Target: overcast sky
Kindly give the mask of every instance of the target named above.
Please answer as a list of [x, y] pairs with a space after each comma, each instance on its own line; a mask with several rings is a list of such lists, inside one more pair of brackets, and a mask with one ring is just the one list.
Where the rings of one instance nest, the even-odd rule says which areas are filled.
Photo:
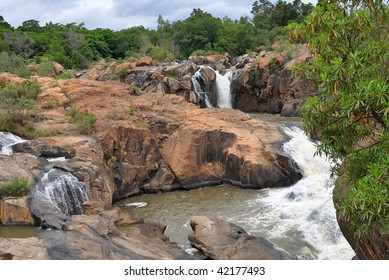
[[0, 0], [0, 15], [3, 16], [5, 21], [9, 23], [14, 27], [20, 26], [24, 21], [32, 19], [39, 21], [41, 26], [48, 22], [64, 24], [71, 23], [85, 23], [85, 27], [89, 29], [102, 28], [108, 28], [114, 30], [121, 30], [129, 27], [142, 25], [148, 28], [156, 29], [158, 16], [160, 13], [164, 19], [172, 22], [188, 18], [194, 8], [199, 8], [206, 12], [210, 13], [216, 17], [222, 18], [227, 15], [230, 19], [238, 19], [242, 16], [250, 16], [251, 7], [255, 0], [200, 0], [196, 1], [188, 0], [175, 0], [171, 1], [157, 0], [87, 0]]

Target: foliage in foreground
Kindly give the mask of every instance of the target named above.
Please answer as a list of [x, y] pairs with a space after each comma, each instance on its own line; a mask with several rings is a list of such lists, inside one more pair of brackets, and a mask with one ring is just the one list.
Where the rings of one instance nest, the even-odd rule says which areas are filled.
[[358, 238], [368, 237], [373, 231], [382, 232], [389, 230], [389, 135], [388, 131], [389, 95], [389, 47], [387, 7], [382, 1], [338, 1], [332, 0], [318, 5], [310, 16], [301, 24], [295, 24], [291, 26], [293, 38], [307, 40], [314, 57], [310, 63], [296, 68], [296, 70], [318, 85], [321, 95], [310, 98], [302, 109], [305, 130], [309, 133], [318, 133], [323, 140], [317, 151], [333, 158], [334, 164], [333, 173], [347, 179], [347, 185], [352, 186], [342, 204], [337, 206], [340, 211], [340, 218], [353, 226]]

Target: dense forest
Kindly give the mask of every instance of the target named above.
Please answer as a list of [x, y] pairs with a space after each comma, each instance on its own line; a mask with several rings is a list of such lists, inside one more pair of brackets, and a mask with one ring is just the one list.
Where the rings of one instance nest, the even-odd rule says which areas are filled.
[[33, 60], [37, 63], [48, 61], [54, 61], [60, 63], [66, 68], [87, 68], [91, 62], [104, 58], [123, 59], [135, 58], [142, 55], [148, 55], [157, 61], [172, 61], [176, 59], [184, 59], [191, 55], [213, 53], [228, 53], [234, 56], [253, 51], [260, 45], [270, 46], [274, 41], [282, 39], [286, 36], [284, 26], [293, 21], [301, 22], [313, 9], [313, 5], [304, 3], [300, 0], [295, 0], [290, 3], [280, 0], [274, 4], [267, 0], [259, 0], [252, 4], [251, 17], [242, 17], [238, 20], [232, 20], [227, 17], [220, 19], [200, 9], [194, 9], [187, 19], [170, 23], [161, 16], [157, 20], [158, 26], [156, 30], [146, 28], [142, 26], [136, 26], [118, 31], [101, 28], [89, 30], [81, 23], [62, 24], [49, 22], [42, 26], [40, 22], [33, 19], [25, 21], [18, 27], [12, 27], [0, 14], [0, 71], [13, 72], [22, 66], [27, 60]]

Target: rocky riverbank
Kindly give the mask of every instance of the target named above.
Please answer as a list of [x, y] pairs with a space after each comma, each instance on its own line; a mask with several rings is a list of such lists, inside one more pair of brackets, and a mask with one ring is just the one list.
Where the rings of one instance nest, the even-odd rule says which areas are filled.
[[[197, 106], [204, 103], [191, 86], [191, 78], [198, 69], [199, 60], [161, 67], [152, 66], [150, 60], [144, 59], [137, 64], [127, 63], [118, 65], [102, 62], [81, 77], [67, 80], [59, 80], [42, 77], [34, 77], [43, 89], [37, 99], [42, 108], [34, 122], [34, 127], [50, 135], [15, 145], [13, 155], [0, 155], [0, 183], [8, 181], [17, 176], [28, 179], [32, 186], [41, 179], [43, 173], [53, 169], [70, 174], [82, 183], [91, 201], [102, 204], [101, 209], [109, 209], [114, 201], [143, 193], [195, 188], [227, 182], [247, 188], [262, 188], [290, 186], [302, 177], [295, 163], [279, 148], [288, 138], [276, 125], [253, 119], [241, 111], [229, 109], [201, 109]], [[117, 227], [118, 217], [107, 217], [110, 210], [103, 210], [96, 216], [62, 216], [56, 220], [55, 225], [62, 227], [65, 233], [61, 238], [60, 248], [50, 241], [34, 239], [24, 240], [1, 239], [0, 252], [7, 258], [68, 258], [85, 259], [146, 258], [187, 258], [191, 257], [168, 242], [161, 227], [137, 222], [135, 232], [141, 231], [136, 239], [132, 234], [130, 239]], [[244, 78], [238, 92], [243, 92], [245, 87], [250, 94], [255, 93], [252, 98], [234, 96], [235, 108], [244, 109], [241, 100], [247, 99], [249, 104], [257, 99], [256, 111], [279, 112], [287, 103], [286, 93], [277, 86], [269, 86], [270, 76], [266, 80], [267, 86], [259, 91], [252, 90], [252, 86], [261, 82]], [[255, 58], [243, 57], [234, 62], [228, 56], [203, 58], [203, 62], [223, 71], [229, 68], [241, 69], [240, 77], [252, 77], [252, 71], [270, 71], [270, 61], [280, 58], [280, 54], [264, 52]], [[31, 199], [25, 198], [3, 198], [0, 207], [0, 216], [2, 224], [40, 224], [39, 219], [30, 213]], [[94, 116], [95, 120], [89, 131], [89, 135], [83, 135], [71, 117], [77, 114], [84, 116]], [[274, 101], [266, 101], [269, 106], [261, 108], [265, 92], [285, 103], [276, 110], [270, 109]], [[81, 239], [86, 244], [98, 242], [100, 247], [99, 252], [86, 252], [76, 249]], [[1, 80], [8, 84], [17, 84], [24, 80], [8, 74], [1, 74]], [[279, 61], [277, 67], [287, 70], [286, 63]], [[131, 242], [136, 242], [140, 247], [135, 248]], [[31, 255], [27, 252], [25, 248], [31, 248]], [[24, 254], [14, 254], [20, 249]], [[213, 89], [211, 76], [209, 87]], [[290, 80], [286, 83], [292, 85], [294, 81]], [[125, 255], [128, 248], [133, 248]], [[34, 209], [40, 205], [35, 203]], [[150, 243], [148, 247], [142, 243]]]

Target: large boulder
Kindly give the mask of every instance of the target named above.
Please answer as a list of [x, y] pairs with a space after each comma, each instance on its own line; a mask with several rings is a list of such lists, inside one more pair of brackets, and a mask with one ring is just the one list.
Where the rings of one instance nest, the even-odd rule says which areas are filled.
[[227, 109], [196, 110], [173, 134], [162, 142], [161, 151], [162, 157], [183, 187], [188, 188], [219, 184], [224, 181], [247, 188], [259, 188], [289, 186], [301, 178], [300, 172], [294, 168], [293, 162], [277, 149], [277, 144], [287, 140], [276, 125], [266, 124], [260, 121], [252, 119], [247, 115], [238, 111]]
[[140, 58], [139, 59], [137, 63], [137, 66], [152, 66], [153, 62], [153, 59], [151, 57], [147, 56], [144, 56]]
[[194, 232], [189, 235], [189, 240], [192, 246], [205, 254], [209, 258], [217, 260], [283, 260], [292, 258], [289, 254], [276, 248], [275, 245], [260, 237], [254, 237], [245, 232], [245, 230], [236, 225], [219, 219], [215, 217], [205, 216], [195, 216], [190, 219], [191, 228]]

